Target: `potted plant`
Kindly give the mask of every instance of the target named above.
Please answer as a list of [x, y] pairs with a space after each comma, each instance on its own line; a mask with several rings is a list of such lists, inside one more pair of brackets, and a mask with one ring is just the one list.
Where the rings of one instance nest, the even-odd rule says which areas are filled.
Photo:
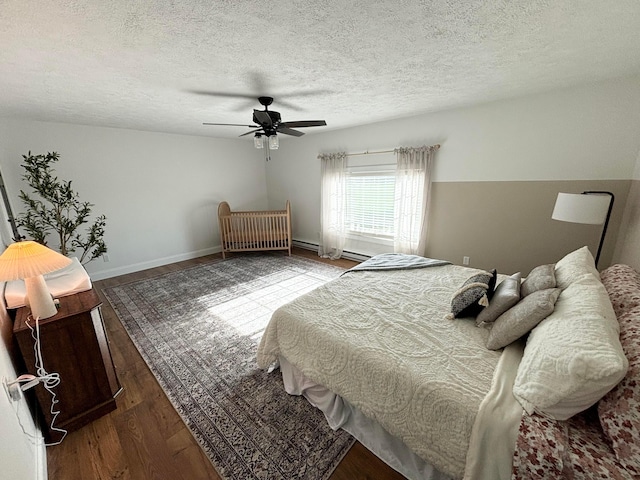
[[17, 224], [24, 229], [34, 241], [46, 245], [51, 234], [57, 235], [58, 251], [67, 256], [79, 251], [79, 261], [85, 264], [108, 252], [103, 238], [106, 219], [104, 215], [99, 216], [83, 231], [79, 231], [82, 226], [90, 222], [92, 203], [80, 201], [78, 194], [72, 189], [71, 181], [58, 180], [52, 165], [59, 160], [59, 154], [51, 151], [45, 155], [32, 155], [30, 151], [27, 155], [23, 155], [23, 179], [34, 192], [30, 193], [21, 190], [19, 197], [24, 203], [26, 211], [17, 217]]

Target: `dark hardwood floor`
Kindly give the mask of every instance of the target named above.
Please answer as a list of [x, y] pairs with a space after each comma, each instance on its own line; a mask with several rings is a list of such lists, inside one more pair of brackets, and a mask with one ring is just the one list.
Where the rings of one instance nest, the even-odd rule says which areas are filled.
[[[150, 277], [221, 257], [213, 255], [95, 282], [94, 287], [104, 300], [102, 311], [118, 375], [124, 390], [117, 398], [117, 409], [107, 415], [68, 435], [61, 445], [47, 448], [48, 473], [51, 480], [128, 479], [132, 480], [165, 479], [169, 480], [221, 479], [169, 401], [130, 339], [115, 313], [101, 293], [100, 289]], [[400, 480], [405, 478], [380, 461], [357, 441], [332, 475], [330, 480]], [[295, 248], [294, 254], [348, 268], [357, 263], [344, 259], [332, 261], [320, 259], [315, 252]]]

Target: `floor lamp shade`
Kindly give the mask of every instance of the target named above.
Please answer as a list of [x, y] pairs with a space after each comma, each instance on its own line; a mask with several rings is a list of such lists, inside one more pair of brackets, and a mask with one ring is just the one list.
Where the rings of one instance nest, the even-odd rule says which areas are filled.
[[605, 222], [610, 202], [609, 196], [597, 195], [574, 194], [564, 193], [558, 193], [555, 206], [552, 215], [552, 219], [567, 222], [586, 224], [600, 225]]
[[599, 259], [607, 229], [614, 201], [614, 197], [613, 193], [605, 191], [586, 191], [581, 194], [559, 193], [558, 194], [552, 215], [552, 219], [560, 221], [583, 224], [600, 225], [604, 224], [600, 242], [595, 260], [596, 266]]
[[42, 275], [61, 269], [72, 263], [72, 260], [42, 245], [32, 241], [24, 241], [10, 244], [0, 257], [0, 281], [7, 281], [24, 279], [27, 293], [27, 298], [33, 317], [42, 319], [51, 317], [56, 314], [57, 310]]

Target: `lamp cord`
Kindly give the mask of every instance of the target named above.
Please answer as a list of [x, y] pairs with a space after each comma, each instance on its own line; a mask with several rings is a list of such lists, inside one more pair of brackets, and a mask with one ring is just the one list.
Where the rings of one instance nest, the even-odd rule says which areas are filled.
[[[35, 366], [37, 377], [31, 381], [35, 381], [32, 386], [38, 383], [42, 383], [44, 388], [51, 394], [51, 403], [50, 412], [52, 416], [50, 426], [50, 430], [62, 433], [62, 437], [59, 441], [51, 443], [45, 443], [45, 446], [55, 446], [61, 444], [68, 432], [65, 430], [54, 426], [56, 420], [61, 411], [54, 407], [58, 402], [56, 393], [52, 390], [61, 382], [59, 373], [48, 373], [44, 367], [43, 362], [41, 349], [40, 332], [39, 317], [34, 319], [30, 314], [25, 323], [30, 330], [34, 343]], [[35, 322], [35, 328], [29, 324], [30, 319]]]

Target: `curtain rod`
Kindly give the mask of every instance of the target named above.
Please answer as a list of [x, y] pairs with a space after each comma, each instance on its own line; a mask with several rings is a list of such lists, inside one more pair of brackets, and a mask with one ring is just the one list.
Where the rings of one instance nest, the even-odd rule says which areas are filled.
[[[353, 153], [347, 153], [346, 156], [356, 156], [369, 155], [382, 154], [389, 153], [393, 153], [395, 149], [389, 149], [391, 150], [370, 151], [366, 150], [368, 151]], [[437, 149], [439, 149], [440, 148], [440, 144], [437, 144], [432, 146]]]

